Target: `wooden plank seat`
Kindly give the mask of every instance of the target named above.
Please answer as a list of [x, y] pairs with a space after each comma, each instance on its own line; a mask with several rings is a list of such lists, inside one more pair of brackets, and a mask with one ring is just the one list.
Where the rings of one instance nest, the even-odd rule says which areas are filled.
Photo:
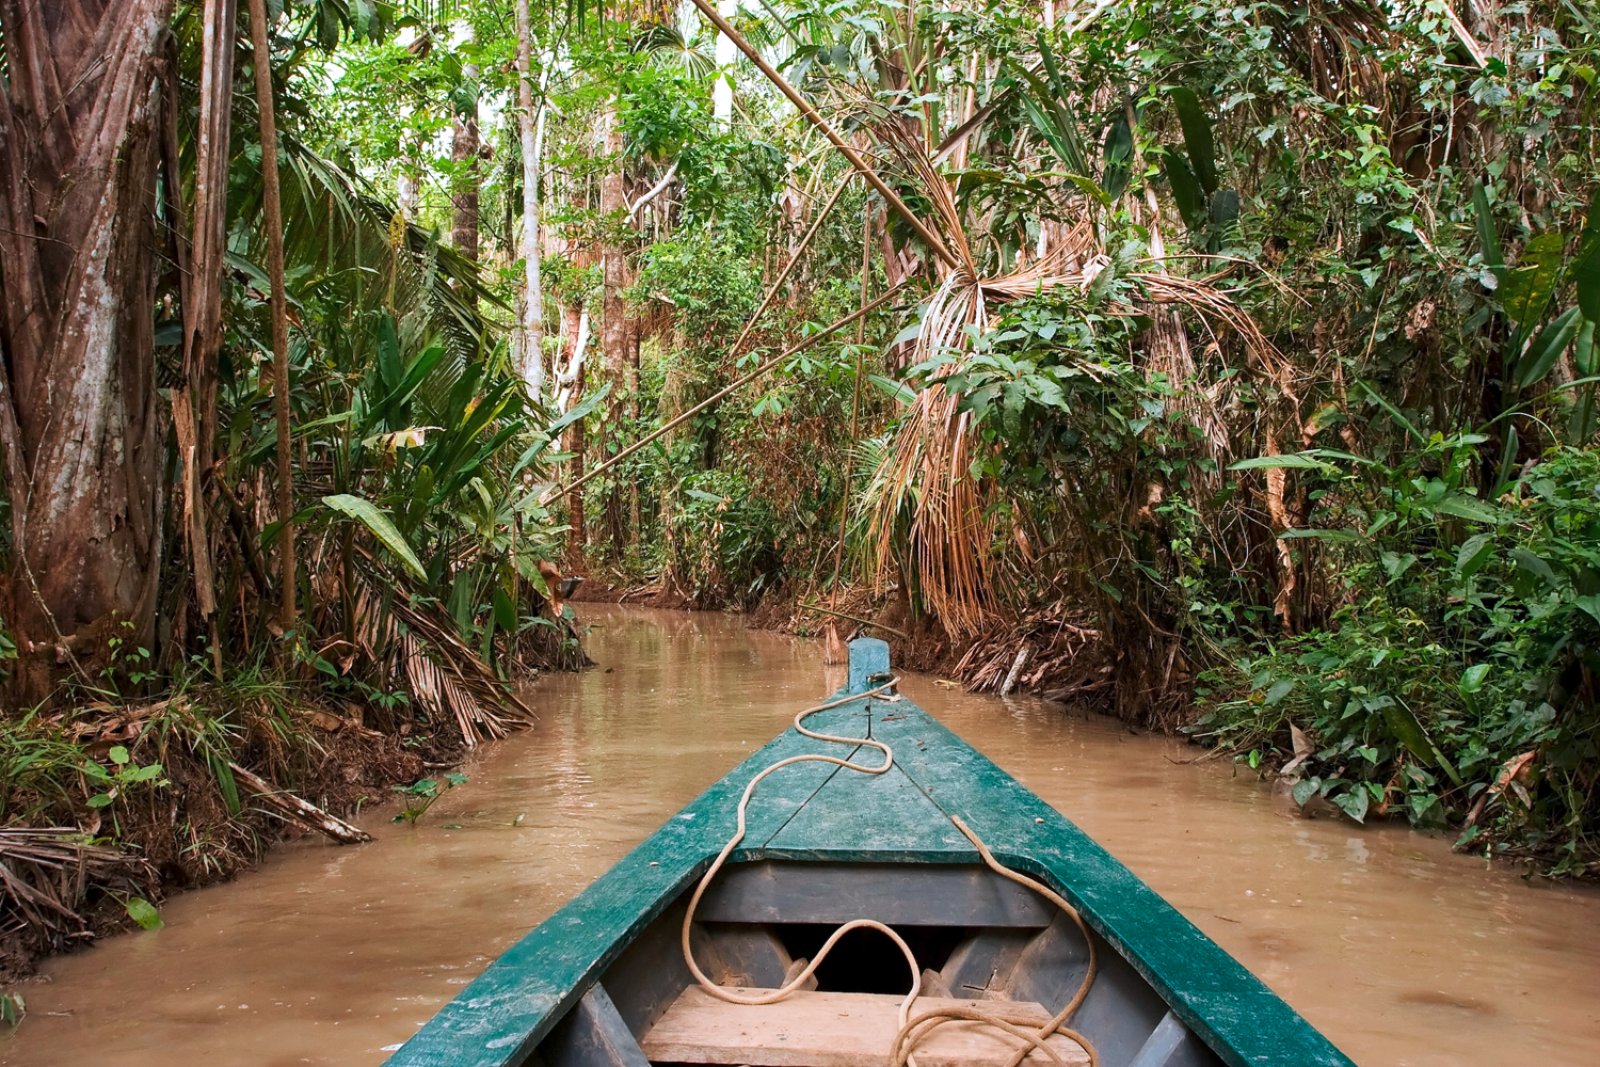
[[[883, 1067], [900, 1028], [898, 1012], [903, 995], [800, 991], [775, 1004], [757, 1006], [732, 1004], [719, 1000], [697, 986], [689, 986], [654, 1025], [641, 1042], [651, 1063], [746, 1065], [753, 1067]], [[1018, 1047], [1017, 1040], [998, 1030], [967, 1021], [940, 1025], [915, 1051], [919, 1067], [958, 1067], [1005, 1064]], [[936, 1009], [960, 1006], [1001, 1013], [1008, 1022], [1036, 1026], [1048, 1021], [1050, 1013], [1037, 1003], [989, 1000], [969, 1000], [920, 996], [911, 1009], [912, 1019]], [[1088, 1065], [1088, 1056], [1071, 1040], [1057, 1035], [1049, 1043], [1065, 1064]], [[1035, 1052], [1029, 1063], [1049, 1062], [1045, 1056]]]

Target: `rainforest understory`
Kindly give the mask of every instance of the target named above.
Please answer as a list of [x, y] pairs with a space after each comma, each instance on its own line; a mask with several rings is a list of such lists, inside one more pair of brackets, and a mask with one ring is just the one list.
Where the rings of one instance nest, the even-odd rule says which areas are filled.
[[1592, 877], [1600, 860], [1600, 456], [1596, 456], [1600, 245], [1595, 13], [1568, 0], [1281, 4], [1172, 0], [683, 0], [68, 0], [52, 6], [0, 0], [0, 668], [0, 968], [158, 916], [161, 893], [230, 876], [274, 839], [438, 780], [462, 753], [530, 722], [536, 673], [585, 665], [573, 595], [749, 612], [755, 621], [836, 642], [864, 629], [975, 690], [1031, 693], [1187, 736], [1345, 819], [1399, 819], [1547, 875]]

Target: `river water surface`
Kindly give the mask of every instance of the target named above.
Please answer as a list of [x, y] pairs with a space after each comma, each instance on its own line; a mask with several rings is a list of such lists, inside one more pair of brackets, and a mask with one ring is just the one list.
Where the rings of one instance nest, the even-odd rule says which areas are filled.
[[[542, 679], [530, 694], [542, 717], [536, 728], [489, 748], [416, 827], [389, 825], [390, 808], [361, 820], [379, 841], [350, 849], [309, 841], [284, 848], [237, 882], [179, 896], [163, 907], [164, 930], [123, 936], [44, 966], [48, 982], [23, 987], [30, 1013], [16, 1034], [0, 1039], [0, 1063], [31, 1067], [376, 1065], [508, 945], [570, 898], [719, 776], [787, 726], [793, 712], [843, 683], [823, 670], [818, 644], [745, 629], [738, 618], [582, 606], [598, 670]], [[999, 701], [910, 677], [905, 692], [1085, 829], [1363, 1065], [1589, 1065], [1600, 1063], [1600, 892], [1524, 881], [1514, 872], [1450, 853], [1447, 842], [1394, 827], [1367, 828], [1294, 815], [1269, 787], [1216, 762], [1191, 763], [1199, 750], [1023, 699]]]

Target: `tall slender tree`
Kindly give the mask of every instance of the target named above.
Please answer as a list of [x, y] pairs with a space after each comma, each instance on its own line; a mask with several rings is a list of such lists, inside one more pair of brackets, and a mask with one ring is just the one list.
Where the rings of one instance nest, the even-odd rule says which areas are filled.
[[481, 142], [478, 117], [478, 67], [473, 64], [464, 64], [464, 92], [471, 97], [459, 107], [452, 121], [452, 246], [466, 258], [477, 261], [480, 251], [480, 220]]
[[268, 247], [268, 271], [272, 292], [272, 329], [277, 475], [277, 508], [279, 516], [280, 620], [285, 629], [293, 626], [297, 615], [296, 594], [297, 590], [294, 535], [293, 470], [290, 433], [287, 296], [286, 292], [282, 210], [278, 167], [277, 132], [271, 70], [269, 23], [264, 0], [250, 0], [251, 26], [262, 149], [263, 211]]
[[535, 108], [532, 65], [533, 31], [529, 0], [517, 0], [519, 128], [523, 161], [523, 222], [521, 238], [525, 286], [519, 351], [523, 378], [535, 399], [542, 393], [544, 384], [543, 329], [544, 311], [541, 272], [539, 185], [543, 127], [545, 119], [545, 95], [548, 85], [549, 61], [543, 65], [537, 112]]

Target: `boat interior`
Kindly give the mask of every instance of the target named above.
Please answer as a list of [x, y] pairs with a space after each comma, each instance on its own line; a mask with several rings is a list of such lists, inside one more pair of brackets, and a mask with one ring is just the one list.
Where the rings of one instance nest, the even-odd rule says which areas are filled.
[[[838, 925], [858, 918], [874, 918], [894, 928], [912, 948], [921, 970], [921, 990], [910, 1017], [941, 1008], [976, 1009], [1024, 1027], [1045, 1024], [1078, 991], [1088, 965], [1089, 951], [1078, 925], [1043, 898], [981, 866], [764, 861], [731, 864], [721, 872], [700, 903], [691, 940], [699, 967], [719, 985], [748, 991], [776, 989], [798, 975]], [[546, 1067], [722, 1064], [755, 1067], [879, 1067], [888, 1063], [901, 1023], [899, 1010], [910, 985], [910, 969], [900, 949], [875, 929], [854, 929], [840, 940], [802, 987], [778, 1003], [757, 1006], [727, 1003], [701, 989], [682, 959], [680, 938], [688, 891], [636, 935], [543, 1040], [528, 1062]], [[1086, 998], [1067, 1024], [1091, 1041], [1104, 1067], [1210, 1067], [1224, 1062], [1172, 1013], [1157, 991], [1113, 948], [1096, 939], [1097, 970]], [[916, 1045], [916, 1067], [1009, 1064], [1024, 1043], [994, 1027], [963, 1021], [937, 1027]], [[1089, 1064], [1089, 1054], [1064, 1034], [1029, 1052], [1025, 1064]]]

